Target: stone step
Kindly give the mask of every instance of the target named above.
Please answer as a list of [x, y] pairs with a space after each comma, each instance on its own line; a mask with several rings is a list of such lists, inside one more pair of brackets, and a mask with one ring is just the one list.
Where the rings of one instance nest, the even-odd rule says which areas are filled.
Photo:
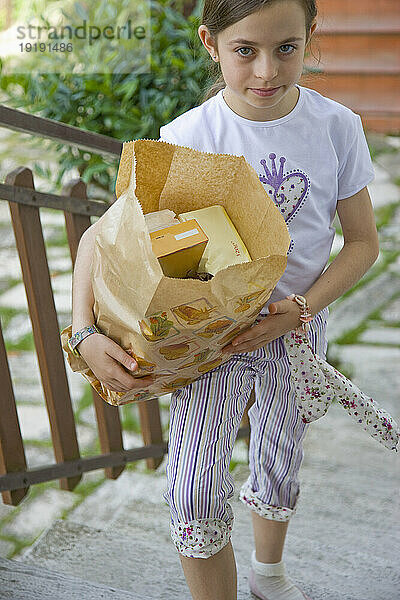
[[399, 112], [398, 100], [400, 93], [400, 78], [392, 76], [387, 74], [371, 75], [360, 73], [344, 74], [346, 73], [337, 73], [327, 74], [308, 74], [302, 78], [303, 85], [311, 88], [335, 100], [344, 104], [357, 111], [366, 111], [395, 113]]
[[344, 33], [333, 35], [326, 35], [318, 34], [311, 46], [312, 55], [308, 56], [306, 62], [308, 66], [328, 73], [339, 72], [357, 72], [361, 71], [365, 73], [400, 73], [400, 67], [399, 59], [400, 53], [400, 38], [399, 34], [373, 35], [366, 33], [348, 35]]
[[333, 309], [328, 322], [327, 332], [329, 341], [332, 343], [339, 339], [346, 333], [356, 328], [374, 312], [385, 307], [398, 293], [398, 285], [399, 277], [393, 271], [387, 270], [356, 290], [348, 297], [338, 299], [333, 305]]
[[323, 95], [345, 105], [362, 116], [365, 129], [372, 131], [396, 134], [400, 131], [400, 112], [398, 100], [400, 96], [400, 79], [399, 75], [384, 74], [372, 74], [363, 72], [327, 73], [308, 74], [302, 77], [301, 84], [317, 91]]
[[[361, 430], [339, 405], [333, 405], [326, 416], [311, 424], [304, 442], [304, 458], [300, 474], [301, 490], [296, 514], [288, 529], [284, 558], [289, 575], [314, 600], [375, 600], [379, 598], [394, 598], [398, 580], [397, 569], [400, 550], [398, 489], [400, 482], [398, 454], [391, 453]], [[24, 562], [134, 593], [137, 598], [160, 600], [190, 599], [176, 550], [169, 537], [168, 508], [161, 497], [165, 486], [164, 476], [156, 474], [141, 474], [140, 481], [134, 471], [122, 483], [107, 481], [106, 490], [97, 496], [97, 512], [101, 527], [88, 526], [88, 515], [96, 513], [96, 504], [93, 500], [72, 513], [69, 521], [57, 521], [20, 560]], [[390, 386], [384, 384], [399, 358], [392, 350], [372, 348], [374, 360], [358, 361], [361, 349], [349, 347], [346, 361], [352, 362], [355, 383], [368, 393], [375, 393], [374, 385], [378, 384], [379, 402], [400, 422], [399, 405]], [[250, 510], [238, 500], [239, 488], [248, 476], [248, 466], [240, 465], [233, 472], [235, 491], [230, 501], [235, 518], [232, 537], [238, 572], [238, 600], [252, 600], [248, 588], [248, 571], [253, 543]], [[368, 364], [368, 369], [359, 372], [359, 363]]]
[[[23, 563], [39, 565], [50, 573], [64, 572], [86, 580], [89, 584], [98, 583], [110, 588], [126, 589], [130, 597], [152, 600], [190, 600], [191, 597], [186, 584], [178, 556], [172, 544], [165, 536], [165, 527], [159, 530], [160, 516], [155, 505], [146, 506], [138, 504], [125, 512], [126, 523], [122, 520], [113, 527], [103, 530], [91, 528], [83, 524], [59, 520], [41, 538], [35, 549], [24, 557]], [[235, 550], [238, 574], [238, 600], [252, 600], [248, 587], [248, 570], [251, 552], [249, 530], [250, 523], [246, 508], [237, 502], [232, 502], [236, 521], [232, 541]], [[321, 543], [303, 531], [303, 535], [296, 545], [296, 557], [286, 561], [291, 572], [295, 574], [294, 564], [302, 562], [301, 557], [304, 547], [319, 557], [332, 555], [335, 550], [334, 545]], [[336, 592], [325, 585], [307, 583], [298, 564], [296, 582], [313, 595], [313, 600], [337, 600]], [[341, 563], [325, 578], [328, 584], [331, 577], [339, 578]], [[365, 596], [349, 594], [341, 596], [344, 600], [365, 600]], [[367, 563], [367, 557], [359, 553], [359, 560]], [[134, 510], [137, 518], [133, 524], [132, 515]], [[384, 565], [378, 562], [378, 569]], [[146, 531], [146, 521], [150, 526]], [[368, 543], [370, 537], [363, 542]]]
[[70, 521], [57, 520], [41, 537], [38, 541], [23, 558], [24, 563], [40, 565], [52, 571], [61, 571], [98, 584], [127, 590], [137, 598], [168, 600], [177, 597], [190, 600], [178, 557], [166, 532], [168, 528], [168, 519], [164, 519], [162, 531], [156, 526], [162, 522], [160, 516], [156, 514], [160, 508], [153, 506], [154, 526], [147, 527], [142, 520], [142, 512], [146, 513], [146, 506], [137, 504], [131, 515], [131, 523], [128, 531], [109, 529], [96, 529], [83, 524]]
[[0, 558], [0, 598], [12, 600], [56, 600], [110, 600], [137, 600], [138, 596], [123, 590], [85, 581], [59, 572], [46, 570], [37, 566]]
[[398, 0], [362, 0], [362, 3], [351, 0], [319, 0], [318, 5], [319, 19], [326, 19], [332, 17], [346, 19], [353, 17], [355, 18], [366, 17], [371, 19], [378, 18], [389, 15], [399, 18]]
[[378, 34], [395, 34], [400, 32], [400, 20], [399, 13], [390, 13], [382, 15], [361, 14], [353, 15], [341, 15], [328, 16], [322, 20], [320, 18], [316, 33], [318, 30], [318, 35], [323, 35], [327, 34], [332, 35], [347, 33], [349, 35], [368, 34], [372, 36]]

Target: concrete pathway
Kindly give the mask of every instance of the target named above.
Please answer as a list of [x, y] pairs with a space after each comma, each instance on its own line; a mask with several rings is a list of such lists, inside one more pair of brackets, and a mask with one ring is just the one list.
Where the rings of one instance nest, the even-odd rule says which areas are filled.
[[[311, 425], [305, 441], [305, 455], [300, 475], [302, 485], [298, 511], [289, 528], [284, 557], [290, 574], [314, 600], [395, 600], [400, 597], [400, 532], [399, 527], [400, 453], [391, 453], [361, 430], [339, 405], [334, 405], [325, 417]], [[165, 482], [165, 460], [156, 473], [147, 472], [144, 461], [131, 465], [117, 481], [105, 480], [101, 470], [86, 474], [73, 493], [60, 490], [57, 482], [35, 486], [17, 509], [0, 503], [0, 557], [25, 562], [27, 571], [21, 567], [20, 580], [35, 582], [37, 597], [46, 598], [49, 589], [44, 582], [41, 596], [38, 572], [33, 580], [34, 566], [47, 567], [67, 576], [87, 579], [87, 599], [89, 595], [89, 583], [127, 591], [126, 597], [157, 599], [189, 598], [178, 559], [169, 536], [167, 507], [161, 498]], [[380, 138], [383, 150], [376, 158], [376, 181], [370, 188], [379, 228], [381, 251], [379, 260], [351, 292], [331, 305], [329, 359], [354, 380], [357, 385], [375, 398], [400, 422], [399, 383], [400, 333], [400, 264], [399, 253], [400, 223], [400, 150], [397, 138]], [[7, 347], [29, 468], [54, 461], [37, 362], [33, 352], [31, 328], [6, 202], [0, 201], [0, 315]], [[68, 250], [65, 244], [63, 216], [51, 210], [41, 210], [60, 329], [70, 322], [71, 272]], [[251, 520], [248, 511], [237, 499], [240, 484], [247, 476], [247, 449], [243, 440], [237, 440], [231, 466], [237, 483], [232, 504], [235, 516], [233, 540], [238, 566], [240, 600], [250, 598], [247, 586], [247, 572], [252, 546]], [[96, 454], [98, 447], [94, 411], [85, 381], [67, 367], [82, 454]], [[122, 410], [125, 448], [140, 445], [138, 408], [133, 404]], [[161, 398], [163, 428], [167, 437], [169, 413], [169, 396]], [[338, 252], [343, 242], [339, 232], [336, 237], [333, 254]], [[10, 590], [0, 598], [21, 598]], [[12, 585], [5, 575], [3, 585]], [[155, 533], [161, 537], [154, 544]]]

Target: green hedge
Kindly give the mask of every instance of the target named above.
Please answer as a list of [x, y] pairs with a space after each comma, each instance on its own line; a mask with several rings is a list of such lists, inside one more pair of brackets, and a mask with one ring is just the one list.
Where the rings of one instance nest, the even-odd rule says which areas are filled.
[[[141, 138], [158, 139], [160, 126], [198, 104], [202, 93], [209, 80], [208, 56], [199, 39], [197, 29], [200, 23], [200, 1], [191, 15], [186, 19], [170, 0], [151, 1], [151, 72], [137, 75], [129, 74], [105, 74], [83, 75], [43, 73], [38, 76], [8, 74], [0, 62], [0, 86], [6, 98], [7, 105], [88, 130], [114, 137], [122, 141]], [[84, 181], [92, 183], [108, 192], [113, 191], [118, 160], [107, 162], [103, 157], [57, 143], [56, 150], [59, 157], [59, 172], [55, 173], [39, 171], [51, 179], [55, 188], [59, 187], [62, 175], [73, 167], [77, 168]], [[121, 7], [129, 1], [121, 0]], [[79, 3], [74, 3], [74, 11]]]

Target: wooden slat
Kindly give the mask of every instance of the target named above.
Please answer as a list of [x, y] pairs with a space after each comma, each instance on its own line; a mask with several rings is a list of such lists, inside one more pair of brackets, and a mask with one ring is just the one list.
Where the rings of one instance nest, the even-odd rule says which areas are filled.
[[51, 208], [70, 212], [87, 216], [101, 216], [105, 213], [109, 206], [103, 202], [92, 200], [87, 200], [83, 203], [77, 201], [71, 197], [55, 195], [55, 194], [39, 192], [31, 189], [0, 183], [0, 199], [25, 204], [30, 206]]
[[[122, 433], [119, 409], [106, 403], [96, 392], [93, 388], [91, 388], [98, 426], [99, 441], [102, 452], [106, 454], [123, 450], [123, 444]], [[76, 256], [80, 238], [84, 232], [91, 224], [89, 217], [65, 212], [65, 217], [67, 233], [71, 256], [73, 265], [75, 265]], [[63, 189], [63, 194], [80, 200], [84, 203], [87, 197], [87, 192], [85, 183], [80, 180], [75, 180]], [[105, 467], [105, 477], [112, 479], [116, 479], [124, 470], [125, 466]]]
[[[162, 430], [159, 403], [158, 398], [146, 401], [138, 402], [139, 414], [143, 441], [146, 446], [154, 444], [162, 444], [163, 442]], [[154, 457], [146, 459], [147, 469], [156, 470], [163, 460], [163, 457], [153, 458]]]
[[63, 478], [107, 467], [113, 467], [122, 466], [130, 462], [144, 459], [150, 456], [162, 458], [168, 451], [168, 442], [158, 445], [153, 445], [114, 452], [107, 454], [99, 454], [94, 456], [86, 457], [62, 463], [41, 466], [25, 471], [12, 472], [5, 475], [0, 475], [0, 491], [9, 490], [20, 489], [22, 485], [31, 485]]
[[[49, 419], [54, 451], [57, 463], [80, 458], [74, 419], [59, 332], [60, 331], [56, 313], [40, 219], [38, 208], [10, 202], [10, 209], [28, 303], [35, 344]], [[18, 168], [6, 177], [6, 184], [34, 188], [32, 172], [25, 168]], [[72, 491], [81, 479], [81, 475], [60, 480], [60, 488]]]
[[0, 104], [0, 125], [9, 129], [21, 132], [33, 134], [40, 137], [60, 141], [64, 144], [76, 145], [80, 148], [93, 152], [115, 156], [120, 156], [122, 149], [122, 142], [111, 137], [96, 133], [83, 130], [76, 127], [38, 116], [32, 115]]
[[[6, 474], [21, 471], [25, 471], [27, 467], [26, 460], [12, 385], [12, 381], [9, 368], [4, 340], [0, 322], [0, 379], [1, 383], [0, 406], [0, 474]], [[28, 492], [29, 487], [2, 492], [3, 503], [15, 506], [18, 505]]]

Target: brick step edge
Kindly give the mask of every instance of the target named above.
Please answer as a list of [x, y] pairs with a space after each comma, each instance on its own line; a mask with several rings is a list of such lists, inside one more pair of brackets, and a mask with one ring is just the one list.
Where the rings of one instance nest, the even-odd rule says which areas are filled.
[[400, 24], [394, 23], [390, 25], [386, 25], [378, 23], [363, 26], [363, 24], [356, 26], [349, 23], [348, 26], [337, 24], [330, 26], [325, 24], [318, 26], [314, 35], [316, 38], [320, 36], [349, 35], [364, 35], [368, 34], [370, 36], [391, 35], [400, 33]]
[[94, 582], [90, 582], [59, 572], [18, 561], [0, 558], [0, 598], [9, 598], [15, 600], [29, 599], [34, 600], [106, 600], [111, 598], [115, 600], [137, 600], [137, 596], [129, 591], [119, 589]]
[[337, 66], [333, 64], [323, 64], [322, 59], [320, 63], [314, 65], [307, 60], [305, 63], [309, 71], [313, 73], [318, 73], [330, 75], [348, 75], [371, 76], [375, 77], [391, 75], [397, 77], [400, 75], [400, 66], [391, 66], [375, 64], [368, 64], [366, 60], [365, 63], [343, 65]]
[[390, 114], [369, 113], [353, 109], [358, 114], [360, 114], [365, 130], [370, 132], [386, 134], [400, 135], [400, 113], [390, 115]]

